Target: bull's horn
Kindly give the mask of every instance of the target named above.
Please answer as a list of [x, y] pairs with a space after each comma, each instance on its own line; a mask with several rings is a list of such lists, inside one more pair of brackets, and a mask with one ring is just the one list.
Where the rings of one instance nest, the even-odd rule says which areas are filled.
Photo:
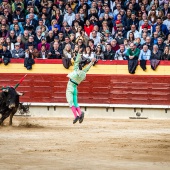
[[17, 91], [16, 91], [19, 96], [23, 96], [25, 94]]

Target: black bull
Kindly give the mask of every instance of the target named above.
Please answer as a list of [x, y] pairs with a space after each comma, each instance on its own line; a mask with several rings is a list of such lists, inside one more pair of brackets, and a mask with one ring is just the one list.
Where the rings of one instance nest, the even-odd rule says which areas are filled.
[[18, 92], [12, 87], [6, 87], [8, 88], [3, 88], [1, 93], [0, 91], [0, 117], [1, 115], [0, 120], [0, 124], [2, 124], [5, 119], [10, 116], [9, 126], [10, 125], [12, 125], [12, 119], [14, 115], [17, 111], [19, 108], [25, 110], [22, 108], [20, 108], [22, 105], [19, 101], [19, 97], [24, 94]]

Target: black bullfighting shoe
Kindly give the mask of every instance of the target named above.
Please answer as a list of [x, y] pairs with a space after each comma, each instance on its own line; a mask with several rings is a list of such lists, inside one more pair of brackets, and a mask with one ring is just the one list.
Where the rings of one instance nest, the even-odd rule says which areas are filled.
[[78, 121], [80, 117], [78, 116], [73, 120], [73, 124], [74, 124]]
[[84, 119], [84, 113], [83, 111], [79, 119], [79, 123], [82, 123]]

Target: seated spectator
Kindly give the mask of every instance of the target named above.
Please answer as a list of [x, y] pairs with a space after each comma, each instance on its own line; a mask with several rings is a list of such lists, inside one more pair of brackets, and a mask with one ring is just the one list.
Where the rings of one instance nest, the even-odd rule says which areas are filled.
[[4, 63], [4, 65], [8, 65], [9, 61], [10, 63], [10, 58], [12, 58], [11, 52], [7, 49], [7, 44], [3, 44], [2, 47], [2, 49], [0, 51], [0, 58], [2, 58]]
[[153, 44], [150, 37], [148, 35], [146, 38], [146, 42], [142, 45], [147, 45], [148, 47], [148, 49], [152, 51], [153, 45]]
[[25, 46], [22, 42], [21, 36], [18, 36], [16, 40], [18, 40], [15, 42], [20, 44], [20, 48], [24, 50], [25, 50]]
[[146, 44], [146, 41], [147, 33], [143, 33], [142, 36], [141, 40], [141, 44], [142, 46], [145, 42]]
[[139, 29], [139, 33], [142, 35], [144, 31], [144, 29], [147, 29], [148, 36], [151, 35], [152, 37], [152, 28], [150, 24], [149, 26], [149, 23], [147, 19], [145, 19], [143, 24], [141, 25]]
[[170, 47], [170, 35], [169, 33], [168, 37], [164, 42], [166, 45]]
[[87, 59], [89, 62], [95, 57], [94, 54], [94, 52], [92, 52], [90, 46], [87, 46], [83, 52], [83, 58]]
[[159, 33], [155, 32], [154, 31], [153, 36], [151, 40], [152, 44], [157, 44], [158, 40], [158, 34]]
[[45, 45], [43, 45], [42, 44], [41, 49], [37, 57], [37, 58], [46, 59], [47, 59], [48, 54], [48, 50], [47, 52], [46, 49]]
[[59, 49], [59, 43], [58, 42], [54, 42], [53, 47], [49, 50], [48, 55], [48, 59], [61, 59], [62, 57], [62, 50]]
[[5, 39], [2, 37], [0, 37], [0, 51], [3, 47], [3, 44], [7, 44], [5, 42]]
[[100, 43], [100, 36], [97, 36], [97, 32], [94, 30], [93, 29], [91, 39], [93, 39], [94, 43], [95, 46]]
[[111, 42], [112, 50], [115, 52], [120, 48], [118, 44], [117, 43], [116, 39], [113, 39]]
[[[58, 24], [61, 26], [63, 21], [63, 14], [62, 16], [59, 8], [56, 8], [55, 13], [52, 17], [52, 21], [56, 20], [55, 24], [53, 25]], [[51, 23], [51, 25], [52, 25], [52, 24]]]
[[130, 48], [128, 49], [127, 50], [126, 54], [128, 58], [128, 70], [130, 74], [134, 74], [136, 70], [138, 64], [138, 60], [140, 53], [140, 51], [137, 47], [136, 49], [136, 45], [134, 43], [130, 43]]
[[1, 21], [0, 28], [3, 24], [5, 27], [5, 31], [6, 29], [9, 33], [10, 28], [9, 30], [9, 24], [7, 24], [7, 19], [5, 18], [4, 17]]
[[98, 62], [99, 59], [103, 60], [104, 58], [104, 54], [102, 49], [102, 45], [99, 44], [96, 46], [95, 57], [97, 60]]
[[154, 44], [156, 45], [153, 45], [153, 50], [151, 51], [151, 55], [150, 60], [154, 59], [161, 60], [162, 56], [162, 52], [159, 50], [158, 45]]
[[123, 44], [124, 40], [123, 34], [122, 31], [118, 31], [116, 35], [115, 36], [115, 40], [116, 40], [118, 45]]
[[164, 51], [162, 55], [161, 61], [162, 60], [170, 60], [170, 47], [169, 46], [165, 46]]
[[160, 26], [158, 25], [157, 24], [155, 32], [159, 35], [157, 36], [160, 37], [164, 39], [165, 40], [166, 39], [166, 35], [160, 30]]
[[44, 19], [40, 18], [38, 24], [37, 28], [36, 26], [36, 31], [40, 29], [42, 30], [43, 26], [46, 26], [45, 27], [46, 32], [48, 32], [48, 27], [45, 25], [44, 25], [43, 20]]
[[7, 48], [11, 53], [14, 48], [14, 45], [11, 41], [9, 37], [7, 37], [5, 43], [7, 44]]
[[53, 31], [49, 31], [49, 32], [46, 38], [47, 39], [47, 43], [49, 43], [49, 44], [54, 41], [54, 36]]
[[129, 33], [129, 37], [127, 38], [129, 42], [129, 43], [133, 43], [135, 39], [134, 34], [135, 33], [131, 32]]
[[26, 57], [30, 56], [29, 57], [31, 56], [32, 59], [34, 59], [38, 57], [39, 55], [39, 53], [37, 49], [35, 48], [34, 47], [33, 41], [31, 44], [31, 41], [28, 45], [28, 47], [25, 51], [25, 55], [27, 52], [28, 56]]
[[22, 43], [25, 45], [28, 43], [29, 35], [29, 34], [28, 30], [24, 30], [24, 34], [22, 35], [21, 36]]
[[126, 50], [124, 45], [122, 43], [120, 46], [120, 49], [117, 50], [114, 57], [115, 60], [127, 60], [126, 54]]
[[67, 70], [71, 65], [71, 60], [73, 56], [73, 51], [72, 53], [71, 45], [70, 44], [66, 44], [64, 49], [63, 52], [63, 58], [62, 59], [63, 65]]
[[160, 51], [163, 53], [165, 47], [165, 43], [164, 43], [162, 38], [160, 37], [159, 36], [157, 44]]
[[18, 25], [19, 27], [20, 32], [21, 30], [21, 35], [24, 31], [22, 24], [20, 22], [19, 23], [17, 18], [13, 18], [13, 24], [10, 25], [10, 30], [14, 30], [14, 25]]
[[147, 45], [143, 45], [143, 47], [141, 51], [140, 50], [139, 60], [150, 60], [151, 55], [151, 51], [149, 50]]
[[72, 24], [75, 19], [75, 15], [71, 8], [72, 7], [68, 7], [67, 13], [64, 15], [64, 17], [63, 21], [67, 21], [68, 25], [72, 26]]
[[130, 61], [131, 60], [138, 60], [140, 53], [140, 51], [137, 47], [136, 49], [136, 45], [133, 43], [131, 43], [130, 46], [129, 50], [128, 48], [126, 54]]
[[9, 35], [9, 33], [7, 29], [6, 31], [6, 26], [5, 25], [1, 25], [0, 33], [0, 37], [4, 37], [6, 39]]
[[88, 46], [90, 46], [91, 51], [94, 52], [95, 52], [96, 46], [94, 44], [94, 40], [93, 39], [89, 39], [87, 45]]
[[169, 30], [168, 30], [166, 25], [164, 25], [162, 19], [161, 18], [157, 18], [157, 21], [155, 25], [153, 25], [153, 32], [157, 31], [156, 30], [156, 26], [160, 26], [160, 31], [161, 31], [167, 36], [169, 34]]
[[106, 46], [106, 50], [104, 52], [104, 60], [114, 60], [115, 53], [112, 49], [111, 44], [107, 44]]
[[25, 53], [23, 49], [21, 48], [20, 47], [20, 43], [16, 42], [18, 43], [15, 43], [15, 47], [13, 51], [12, 49], [12, 58], [25, 58]]
[[139, 21], [136, 16], [134, 12], [132, 12], [131, 17], [131, 18], [127, 20], [127, 30], [131, 30], [132, 25], [135, 26], [136, 30], [138, 30], [139, 25]]
[[41, 40], [43, 36], [42, 35], [42, 29], [37, 29], [36, 34], [34, 38], [34, 40], [36, 43], [37, 44], [41, 43]]
[[47, 38], [43, 37], [41, 38], [41, 42], [39, 43], [37, 48], [39, 52], [41, 50], [41, 46], [44, 45], [45, 45], [46, 49], [47, 52], [50, 48], [50, 43], [49, 45], [46, 41], [46, 39]]
[[71, 37], [67, 36], [66, 35], [65, 40], [62, 44], [62, 49], [63, 51], [65, 47], [68, 43], [69, 44], [71, 45], [71, 49], [74, 49], [74, 45], [71, 41], [70, 43], [70, 38]]
[[9, 37], [12, 43], [16, 43], [16, 40], [17, 36], [16, 36], [14, 31], [12, 29], [9, 34]]
[[93, 30], [94, 25], [91, 24], [90, 20], [87, 19], [84, 26], [85, 33], [86, 33], [89, 38], [90, 34]]
[[135, 25], [131, 25], [131, 30], [127, 32], [127, 38], [129, 38], [129, 34], [132, 32], [134, 34], [134, 38], [136, 38], [141, 37], [140, 33], [136, 30], [136, 26]]
[[16, 10], [13, 15], [13, 18], [18, 18], [18, 22], [22, 24], [23, 24], [25, 20], [25, 16], [23, 12], [22, 13], [21, 8], [17, 7]]
[[22, 30], [21, 32], [20, 28], [18, 24], [14, 24], [14, 29], [13, 29], [16, 36], [21, 36], [22, 34]]
[[67, 24], [64, 28], [63, 32], [65, 37], [71, 35], [69, 34], [73, 33], [72, 29], [71, 29], [70, 25]]
[[170, 9], [169, 7], [169, 11], [167, 15], [167, 19], [163, 21], [163, 24], [166, 25], [166, 26], [170, 33]]

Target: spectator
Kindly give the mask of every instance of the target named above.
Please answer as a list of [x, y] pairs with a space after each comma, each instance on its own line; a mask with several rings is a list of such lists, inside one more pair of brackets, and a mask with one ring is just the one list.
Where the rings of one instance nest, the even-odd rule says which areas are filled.
[[170, 35], [169, 33], [167, 40], [166, 40], [163, 42], [167, 45], [165, 46], [169, 46], [170, 48]]
[[48, 58], [51, 59], [61, 59], [62, 57], [62, 52], [59, 48], [59, 43], [58, 42], [54, 42], [53, 46], [48, 53]]
[[87, 46], [84, 50], [83, 54], [83, 58], [88, 59], [86, 60], [90, 62], [95, 56], [94, 55], [94, 54], [91, 49], [90, 46]]
[[68, 25], [72, 26], [72, 23], [75, 19], [75, 15], [72, 11], [71, 7], [69, 7], [67, 12], [64, 16], [64, 21], [67, 21]]
[[85, 31], [89, 38], [91, 32], [92, 32], [94, 25], [91, 24], [90, 20], [87, 19], [85, 23], [84, 29]]
[[99, 43], [96, 48], [95, 55], [96, 55], [96, 59], [99, 60], [99, 59], [103, 60], [104, 58], [104, 54], [102, 48], [102, 47]]
[[166, 26], [170, 33], [170, 9], [169, 7], [169, 11], [167, 15], [167, 19], [163, 21], [163, 24], [166, 25]]
[[21, 48], [20, 47], [20, 43], [16, 42], [18, 43], [15, 43], [15, 47], [13, 51], [12, 49], [12, 58], [25, 58], [25, 53], [23, 49]]
[[122, 43], [120, 46], [120, 49], [117, 50], [114, 57], [115, 60], [126, 60], [127, 59], [126, 54], [126, 50], [124, 45]]
[[97, 36], [97, 32], [93, 30], [92, 33], [91, 39], [93, 39], [94, 43], [95, 46], [100, 43], [100, 36]]
[[11, 41], [9, 37], [7, 37], [6, 40], [5, 44], [6, 43], [7, 44], [7, 48], [11, 53], [14, 48], [14, 45]]
[[162, 55], [161, 61], [162, 60], [170, 60], [170, 47], [169, 46], [165, 46], [164, 51]]
[[160, 37], [159, 36], [157, 44], [160, 51], [163, 52], [164, 51], [165, 43], [164, 43], [162, 38]]
[[147, 45], [143, 45], [143, 49], [140, 51], [139, 60], [150, 60], [151, 55], [151, 51], [149, 50]]
[[27, 44], [29, 36], [29, 34], [28, 30], [25, 30], [23, 35], [21, 35], [21, 38], [22, 42], [24, 45]]
[[70, 44], [66, 44], [64, 49], [63, 52], [63, 58], [62, 59], [64, 67], [67, 69], [71, 66], [71, 61], [73, 54], [71, 47], [71, 45]]
[[11, 29], [9, 36], [9, 37], [11, 41], [11, 42], [15, 44], [16, 42], [16, 40], [17, 36], [16, 36], [14, 31], [12, 30]]
[[7, 49], [7, 44], [3, 44], [2, 47], [2, 49], [0, 51], [0, 58], [2, 58], [4, 63], [4, 65], [8, 65], [8, 63], [9, 63], [11, 58], [12, 58], [11, 52]]
[[47, 52], [50, 48], [50, 44], [46, 42], [46, 38], [44, 37], [42, 37], [41, 40], [41, 42], [39, 43], [37, 48], [39, 52], [41, 50], [41, 46], [44, 45], [45, 45], [46, 49]]
[[136, 45], [134, 43], [130, 43], [130, 48], [128, 49], [127, 50], [126, 54], [128, 58], [128, 70], [130, 74], [134, 74], [136, 70], [138, 64], [138, 60], [140, 53], [140, 51], [137, 47], [136, 49]]
[[134, 34], [134, 38], [136, 38], [141, 37], [139, 31], [136, 30], [136, 26], [135, 25], [131, 25], [131, 30], [127, 32], [127, 38], [129, 38], [130, 31], [131, 32]]
[[25, 46], [22, 42], [21, 36], [18, 36], [16, 40], [17, 41], [15, 42], [20, 44], [20, 48], [24, 50], [25, 50]]
[[112, 49], [111, 44], [107, 44], [106, 46], [106, 50], [104, 52], [104, 60], [114, 60], [115, 53]]
[[162, 52], [159, 50], [158, 45], [154, 44], [156, 45], [153, 45], [153, 49], [151, 53], [151, 59], [150, 57], [151, 61], [153, 59], [161, 60], [162, 56]]
[[6, 25], [1, 25], [0, 36], [1, 37], [5, 38], [6, 39], [9, 35], [8, 30], [6, 30]]
[[156, 30], [156, 26], [160, 26], [160, 30], [167, 36], [169, 33], [169, 29], [168, 31], [167, 26], [162, 23], [162, 19], [161, 18], [157, 18], [157, 21], [155, 25], [153, 25], [153, 32], [157, 31]]

